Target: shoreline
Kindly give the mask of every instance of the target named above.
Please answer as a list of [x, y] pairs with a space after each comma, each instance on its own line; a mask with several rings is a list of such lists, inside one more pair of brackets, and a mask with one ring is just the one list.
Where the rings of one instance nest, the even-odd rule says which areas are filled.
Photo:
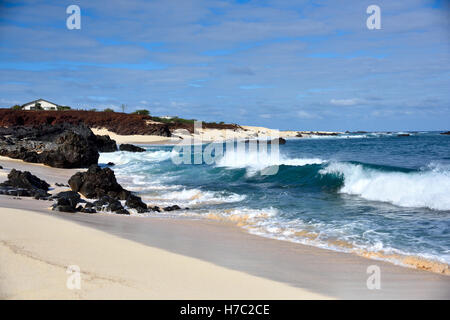
[[[264, 299], [327, 299], [328, 297], [278, 282], [221, 267], [201, 260], [145, 245], [98, 230], [36, 212], [20, 209], [3, 209], [1, 215], [0, 257], [3, 262], [0, 271], [0, 299], [7, 299], [196, 299], [247, 299], [251, 298]], [[69, 290], [66, 284], [69, 276], [66, 271], [69, 266], [78, 266], [80, 271], [80, 290]], [[26, 231], [26, 238], [16, 235]], [[41, 235], [45, 230], [45, 238]]]
[[[49, 234], [60, 221], [64, 221], [64, 236], [73, 237], [73, 229], [81, 227], [102, 233], [94, 237], [86, 236], [85, 240], [90, 243], [113, 237], [127, 241], [126, 248], [132, 248], [138, 244], [150, 249], [160, 250], [190, 259], [196, 259], [233, 272], [239, 272], [273, 282], [269, 286], [271, 291], [281, 285], [286, 286], [278, 291], [280, 296], [267, 295], [268, 291], [257, 291], [239, 298], [310, 299], [336, 298], [341, 299], [415, 299], [450, 298], [450, 277], [425, 271], [397, 266], [387, 262], [367, 259], [353, 254], [348, 254], [280, 240], [271, 239], [250, 234], [231, 224], [209, 221], [155, 217], [123, 216], [108, 214], [73, 214], [48, 211], [45, 202], [31, 199], [16, 200], [6, 196], [0, 196], [0, 207], [10, 209], [2, 209], [1, 218], [2, 238], [6, 231], [11, 229], [9, 242], [20, 241], [25, 233], [27, 239], [32, 239], [28, 245], [21, 244], [22, 249], [28, 253], [41, 250], [39, 242], [48, 241]], [[44, 248], [58, 251], [63, 250], [74, 253], [69, 260], [77, 259], [80, 253], [75, 254], [84, 245], [78, 240], [47, 243]], [[367, 276], [366, 269], [372, 265], [379, 266], [381, 271], [381, 290], [368, 290], [366, 286]], [[24, 278], [11, 271], [3, 274], [3, 279], [11, 278], [20, 283]], [[208, 295], [207, 298], [237, 298], [227, 290], [228, 297], [218, 293], [221, 289], [215, 288], [214, 292], [217, 296]], [[163, 272], [167, 266], [162, 266], [160, 262], [159, 277], [171, 279], [173, 274], [168, 275]], [[253, 280], [247, 279], [243, 282], [229, 283], [237, 287], [244, 287]], [[204, 296], [186, 292], [185, 298], [200, 299]], [[8, 219], [22, 215], [26, 216], [19, 222], [9, 223]], [[106, 266], [98, 276], [105, 279], [110, 275]], [[120, 259], [129, 260], [129, 252], [124, 249], [120, 254]], [[169, 291], [175, 295], [164, 296], [172, 300], [180, 294], [171, 292], [178, 290], [173, 287]], [[120, 275], [126, 277], [135, 272], [130, 269]], [[38, 221], [48, 218], [53, 221], [42, 224]], [[214, 270], [209, 276], [216, 278], [218, 270]], [[25, 221], [32, 226], [31, 230], [23, 225]], [[151, 261], [159, 261], [154, 252]], [[143, 294], [132, 297], [143, 298], [149, 297]], [[295, 296], [289, 291], [296, 288]], [[16, 211], [9, 213], [12, 206]], [[102, 299], [107, 296], [95, 296]], [[61, 291], [51, 293], [58, 295]], [[5, 245], [5, 239], [0, 243]]]

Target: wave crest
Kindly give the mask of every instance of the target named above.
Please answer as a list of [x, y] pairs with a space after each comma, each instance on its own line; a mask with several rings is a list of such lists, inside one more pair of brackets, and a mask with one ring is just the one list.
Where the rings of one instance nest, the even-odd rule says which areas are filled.
[[432, 170], [404, 173], [406, 172], [384, 172], [379, 170], [367, 168], [359, 164], [355, 164], [335, 162], [329, 164], [318, 172], [323, 175], [330, 174], [336, 174], [342, 176], [344, 183], [339, 192], [353, 195], [357, 195], [367, 200], [387, 202], [404, 207], [424, 207], [437, 210], [450, 210], [450, 172], [441, 168], [438, 170]]

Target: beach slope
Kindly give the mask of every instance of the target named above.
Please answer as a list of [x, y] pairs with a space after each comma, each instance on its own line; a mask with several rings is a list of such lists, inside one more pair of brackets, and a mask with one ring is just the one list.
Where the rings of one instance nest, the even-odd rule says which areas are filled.
[[[327, 297], [281, 283], [247, 274], [243, 272], [231, 270], [203, 261], [147, 246], [51, 216], [26, 210], [1, 208], [0, 222], [0, 299], [7, 299], [318, 299]], [[67, 267], [73, 265], [79, 266], [81, 273], [81, 289], [68, 290], [66, 284], [68, 278]]]

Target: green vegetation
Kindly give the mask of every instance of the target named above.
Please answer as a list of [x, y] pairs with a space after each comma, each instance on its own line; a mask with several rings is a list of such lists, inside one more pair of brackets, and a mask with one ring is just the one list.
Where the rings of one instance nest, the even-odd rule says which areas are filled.
[[71, 110], [71, 107], [69, 106], [58, 106], [57, 109], [58, 111]]
[[114, 112], [114, 110], [110, 108], [107, 108], [102, 111], [106, 112]]
[[188, 124], [192, 124], [197, 120], [195, 119], [185, 119], [177, 117], [174, 117], [169, 119], [157, 117], [152, 117], [152, 120], [155, 121], [165, 123], [175, 123]]
[[15, 105], [11, 107], [11, 109], [16, 110], [21, 110], [22, 109], [20, 105]]
[[147, 115], [147, 116], [151, 114], [150, 113], [149, 111], [145, 109], [140, 109], [142, 110], [137, 110], [132, 113], [132, 114]]

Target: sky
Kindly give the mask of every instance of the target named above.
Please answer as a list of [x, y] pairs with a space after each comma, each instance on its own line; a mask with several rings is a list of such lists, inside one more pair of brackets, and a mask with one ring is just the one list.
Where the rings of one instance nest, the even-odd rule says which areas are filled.
[[[112, 108], [118, 112], [125, 103], [127, 113], [139, 109], [149, 109], [152, 115], [173, 115], [201, 120], [264, 126], [282, 130], [368, 130], [450, 130], [450, 1], [446, 0], [357, 0], [322, 1], [290, 0], [226, 0], [98, 1], [11, 1], [0, 0], [0, 107], [9, 107], [41, 98], [74, 108], [95, 109]], [[79, 5], [81, 12], [81, 28], [69, 30], [66, 25], [68, 5]], [[381, 29], [368, 29], [366, 23], [370, 15], [366, 12], [368, 5], [378, 5], [381, 13]]]

